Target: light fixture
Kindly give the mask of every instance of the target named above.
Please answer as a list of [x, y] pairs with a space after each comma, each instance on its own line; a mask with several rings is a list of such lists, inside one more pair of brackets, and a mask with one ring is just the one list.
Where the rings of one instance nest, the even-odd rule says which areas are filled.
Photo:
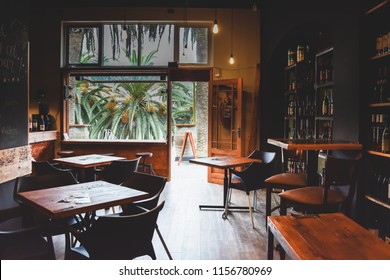
[[234, 64], [233, 49], [233, 9], [231, 9], [231, 55], [229, 61], [230, 64]]
[[126, 15], [126, 8], [124, 8], [124, 24], [122, 26], [122, 37], [125, 41], [127, 38], [127, 30]]
[[252, 7], [253, 12], [257, 12], [258, 9], [256, 1], [254, 1]]
[[217, 7], [215, 10], [214, 24], [213, 27], [213, 33], [216, 34], [218, 33], [219, 29], [217, 21]]

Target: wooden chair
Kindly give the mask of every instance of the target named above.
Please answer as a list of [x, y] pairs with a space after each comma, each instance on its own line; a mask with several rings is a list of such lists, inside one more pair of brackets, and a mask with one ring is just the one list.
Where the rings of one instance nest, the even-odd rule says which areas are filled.
[[71, 248], [69, 234], [66, 240], [66, 259], [88, 259], [115, 260], [124, 259], [128, 260], [147, 255], [156, 260], [155, 252], [153, 247], [152, 240], [158, 216], [163, 207], [165, 202], [163, 201], [156, 207], [150, 210], [145, 211], [141, 214], [129, 215], [111, 215], [99, 216], [93, 221], [91, 226], [86, 231], [79, 231], [73, 230], [72, 233], [80, 243], [80, 246]]
[[311, 186], [285, 191], [279, 194], [281, 199], [280, 210], [280, 215], [286, 215], [288, 207], [292, 207], [304, 213], [320, 213], [337, 212], [342, 210], [348, 215], [350, 215], [350, 209], [356, 190], [358, 170], [358, 165], [361, 157], [360, 153], [356, 158], [339, 158], [328, 155], [325, 164], [325, 171], [322, 185], [321, 187]]
[[151, 152], [140, 152], [136, 153], [137, 158], [138, 157], [142, 157], [141, 158], [138, 170], [142, 172], [147, 173], [147, 172], [153, 175], [155, 175], [155, 173], [153, 169], [153, 165], [151, 163], [147, 163], [147, 158], [149, 158], [153, 157], [153, 153]]
[[228, 208], [231, 199], [232, 189], [234, 189], [245, 192], [247, 194], [248, 202], [248, 206], [252, 223], [253, 228], [255, 227], [250, 199], [250, 192], [253, 192], [253, 209], [256, 209], [257, 199], [257, 190], [261, 189], [265, 187], [264, 180], [270, 176], [275, 173], [275, 159], [276, 153], [272, 152], [255, 150], [247, 157], [261, 160], [261, 163], [252, 163], [242, 170], [229, 169], [229, 177], [228, 194], [226, 198], [225, 209], [224, 216], [226, 217], [228, 212]]
[[107, 166], [101, 169], [97, 170], [95, 170], [95, 172], [99, 178], [105, 181], [115, 184], [120, 184], [128, 178], [133, 172], [137, 170], [141, 157], [140, 157], [133, 159], [117, 160], [113, 161]]

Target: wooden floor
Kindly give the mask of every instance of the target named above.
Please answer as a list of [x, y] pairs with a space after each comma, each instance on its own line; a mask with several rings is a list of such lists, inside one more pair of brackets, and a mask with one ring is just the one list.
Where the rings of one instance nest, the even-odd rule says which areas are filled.
[[[222, 204], [222, 194], [223, 186], [207, 183], [207, 167], [197, 165], [183, 161], [180, 166], [174, 163], [172, 174], [172, 180], [168, 182], [160, 200], [166, 200], [165, 206], [160, 215], [158, 221], [159, 228], [172, 255], [174, 260], [223, 260], [266, 259], [267, 238], [264, 213], [265, 209], [265, 190], [258, 191], [258, 211], [254, 213], [256, 229], [252, 228], [249, 212], [239, 211], [229, 212], [228, 219], [222, 219], [222, 211], [210, 210], [199, 210], [199, 204]], [[157, 259], [163, 260], [168, 258], [156, 233], [153, 242], [156, 251]], [[234, 204], [247, 206], [246, 194], [233, 190], [232, 200]], [[57, 259], [63, 259], [64, 241], [62, 237], [54, 237]], [[149, 257], [142, 257], [143, 260]]]

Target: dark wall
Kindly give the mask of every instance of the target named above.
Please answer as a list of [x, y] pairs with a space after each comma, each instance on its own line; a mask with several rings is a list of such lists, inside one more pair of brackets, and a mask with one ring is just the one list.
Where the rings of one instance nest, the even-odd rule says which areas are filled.
[[267, 138], [274, 137], [283, 137], [283, 122], [284, 112], [282, 108], [284, 88], [284, 70], [287, 60], [287, 50], [291, 45], [308, 40], [312, 40], [316, 48], [327, 47], [329, 43], [334, 45], [334, 119], [333, 138], [346, 140], [359, 141], [359, 38], [358, 29], [359, 9], [357, 1], [329, 1], [318, 3], [318, 1], [301, 0], [295, 1], [275, 0], [264, 3], [261, 12], [261, 63], [262, 67], [260, 107], [261, 111], [261, 146], [270, 149], [274, 148], [266, 144]]

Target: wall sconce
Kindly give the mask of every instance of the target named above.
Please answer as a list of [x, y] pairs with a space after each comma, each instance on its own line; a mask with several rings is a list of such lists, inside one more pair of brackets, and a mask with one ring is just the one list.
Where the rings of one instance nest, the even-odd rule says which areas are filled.
[[216, 34], [218, 33], [219, 29], [217, 19], [217, 7], [215, 10], [214, 24], [213, 27], [213, 33]]

